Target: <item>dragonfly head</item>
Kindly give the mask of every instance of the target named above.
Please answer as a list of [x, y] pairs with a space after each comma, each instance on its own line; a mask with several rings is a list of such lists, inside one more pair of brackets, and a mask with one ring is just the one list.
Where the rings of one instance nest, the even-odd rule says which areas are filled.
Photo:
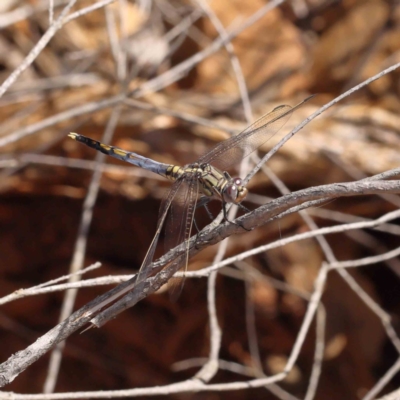
[[248, 191], [246, 187], [244, 186], [243, 185], [242, 179], [238, 178], [232, 178], [226, 186], [224, 191], [223, 192], [223, 198], [225, 202], [229, 203], [233, 203], [237, 204], [242, 202], [247, 195]]

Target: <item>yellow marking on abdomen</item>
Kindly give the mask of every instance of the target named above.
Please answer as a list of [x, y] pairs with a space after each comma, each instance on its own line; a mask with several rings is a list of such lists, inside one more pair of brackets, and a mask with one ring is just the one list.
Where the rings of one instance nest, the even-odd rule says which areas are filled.
[[183, 171], [182, 167], [174, 165], [170, 165], [167, 170], [165, 175], [169, 180], [174, 181], [178, 179], [183, 173]]

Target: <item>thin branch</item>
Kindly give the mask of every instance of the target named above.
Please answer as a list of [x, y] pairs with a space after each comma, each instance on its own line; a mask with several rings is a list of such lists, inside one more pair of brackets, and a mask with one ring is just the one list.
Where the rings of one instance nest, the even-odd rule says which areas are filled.
[[[302, 190], [281, 197], [236, 220], [238, 224], [224, 223], [209, 231], [210, 227], [204, 229], [196, 238], [190, 241], [191, 255], [197, 254], [202, 248], [219, 242], [230, 235], [244, 232], [242, 226], [249, 230], [265, 224], [275, 218], [285, 211], [292, 208], [296, 205], [320, 199], [326, 200], [346, 196], [377, 194], [385, 192], [400, 193], [400, 181], [361, 181], [356, 182], [326, 185]], [[156, 274], [168, 263], [173, 263], [157, 276], [162, 279], [153, 286], [144, 285], [142, 293], [135, 290], [136, 282], [132, 280], [120, 285], [119, 290], [122, 294], [134, 289], [133, 291], [107, 309], [103, 311], [92, 320], [93, 324], [99, 327], [120, 312], [130, 307], [146, 296], [159, 288], [158, 286], [164, 279], [168, 280], [181, 266], [185, 249], [184, 243], [171, 251], [149, 267], [149, 276]], [[107, 298], [101, 297], [96, 307], [96, 314], [99, 307], [103, 307], [111, 301]], [[115, 299], [118, 287], [109, 292], [109, 298]]]
[[383, 390], [383, 389], [398, 372], [399, 372], [400, 368], [400, 359], [399, 357], [396, 361], [388, 371], [384, 374], [370, 391], [363, 398], [363, 400], [370, 400], [374, 399], [379, 392]]
[[46, 46], [55, 34], [61, 27], [64, 19], [77, 0], [70, 0], [66, 6], [61, 12], [59, 16], [49, 28], [38, 42], [25, 58], [18, 68], [16, 68], [10, 76], [1, 84], [0, 89], [0, 99], [8, 89], [16, 80], [22, 72], [26, 70], [33, 62], [41, 52]]
[[[94, 207], [98, 196], [102, 172], [102, 168], [97, 168], [93, 174], [83, 206], [82, 214], [70, 267], [70, 276], [69, 281], [70, 283], [78, 281], [82, 275], [75, 273], [83, 269], [84, 260], [87, 244], [89, 230], [92, 220]], [[56, 385], [62, 357], [62, 353], [65, 346], [65, 341], [57, 344], [50, 356], [48, 367], [48, 371], [44, 385], [43, 393], [52, 393]], [[59, 318], [61, 324], [72, 312], [78, 291], [78, 289], [73, 289], [66, 292], [63, 301]], [[107, 125], [102, 140], [105, 144], [110, 142], [119, 120], [120, 112], [120, 108], [116, 107], [113, 111]], [[106, 156], [99, 152], [96, 156], [96, 162], [99, 167], [104, 163]]]

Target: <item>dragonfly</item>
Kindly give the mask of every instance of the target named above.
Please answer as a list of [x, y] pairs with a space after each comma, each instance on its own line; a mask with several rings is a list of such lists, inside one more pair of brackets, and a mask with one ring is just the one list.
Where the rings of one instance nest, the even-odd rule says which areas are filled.
[[280, 105], [260, 118], [240, 133], [222, 141], [201, 157], [196, 162], [183, 166], [162, 163], [129, 151], [97, 141], [76, 133], [69, 133], [69, 137], [87, 146], [117, 159], [124, 161], [162, 176], [173, 182], [171, 187], [161, 202], [156, 232], [136, 277], [132, 278], [131, 284], [125, 285], [120, 291], [116, 290], [114, 296], [100, 304], [97, 308], [99, 309], [132, 290], [137, 282], [144, 281], [149, 277], [151, 264], [163, 226], [165, 230], [165, 248], [166, 252], [185, 242], [185, 272], [188, 266], [189, 250], [189, 245], [196, 208], [200, 205], [206, 204], [209, 200], [218, 199], [222, 204], [225, 220], [234, 223], [228, 219], [226, 208], [229, 204], [240, 205], [247, 195], [248, 191], [240, 177], [232, 177], [228, 172], [233, 166], [237, 166], [242, 159], [248, 156], [268, 141], [281, 129], [291, 116], [293, 112], [314, 96], [310, 96], [293, 107], [286, 105]]

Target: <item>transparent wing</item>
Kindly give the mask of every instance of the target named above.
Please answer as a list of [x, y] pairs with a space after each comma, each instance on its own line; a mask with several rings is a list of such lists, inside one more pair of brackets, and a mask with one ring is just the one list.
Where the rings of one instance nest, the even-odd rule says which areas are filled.
[[223, 171], [236, 164], [269, 140], [281, 129], [288, 120], [294, 110], [298, 108], [312, 97], [310, 96], [295, 106], [283, 105], [277, 107], [263, 116], [239, 134], [232, 137], [220, 143], [198, 160], [198, 164], [209, 163]]
[[[151, 270], [149, 267], [153, 259], [157, 244], [168, 213], [168, 211], [172, 203], [177, 192], [179, 192], [183, 182], [182, 180], [177, 180], [172, 186], [161, 203], [157, 229], [152, 241], [137, 275], [126, 282], [122, 283], [112, 290], [112, 295], [107, 297], [104, 301], [100, 302], [85, 312], [90, 314], [108, 305], [112, 302], [116, 301], [117, 302], [109, 307], [111, 308], [122, 303], [124, 304], [124, 309], [129, 308], [129, 303], [125, 295], [140, 283], [150, 276]], [[103, 310], [92, 322], [96, 324], [94, 321], [108, 310]], [[101, 322], [101, 326], [108, 320], [107, 318]]]
[[[186, 245], [186, 255], [183, 269], [186, 272], [188, 266], [189, 254], [189, 241], [191, 234], [198, 195], [198, 180], [193, 176], [189, 176], [186, 180], [183, 176], [183, 181], [179, 189], [176, 193], [170, 206], [165, 228], [165, 252], [167, 252], [184, 241]], [[183, 286], [185, 278], [173, 278], [169, 284], [170, 293], [171, 297], [176, 299], [179, 295]]]
[[150, 275], [151, 271], [148, 267], [152, 262], [159, 238], [163, 227], [167, 218], [168, 213], [174, 201], [177, 193], [179, 196], [185, 186], [183, 180], [177, 180], [172, 186], [162, 201], [160, 206], [159, 215], [157, 226], [157, 229], [150, 246], [143, 261], [137, 276], [137, 282], [144, 280]]

